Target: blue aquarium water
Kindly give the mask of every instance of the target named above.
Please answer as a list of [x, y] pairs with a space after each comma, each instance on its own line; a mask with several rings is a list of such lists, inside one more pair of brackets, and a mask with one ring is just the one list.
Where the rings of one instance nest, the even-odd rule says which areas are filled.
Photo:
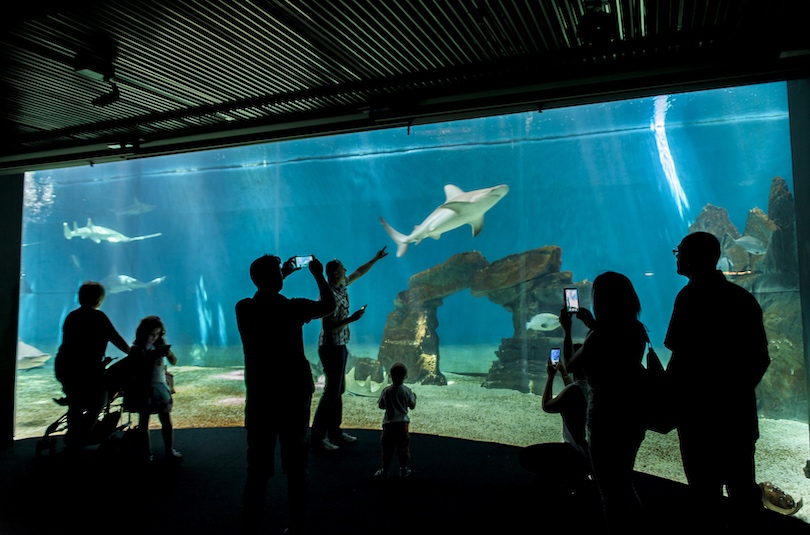
[[[677, 275], [672, 250], [707, 203], [726, 209], [732, 223], [742, 232], [751, 208], [767, 209], [772, 178], [779, 176], [793, 189], [786, 83], [778, 83], [681, 94], [437, 124], [307, 139], [31, 173], [26, 174], [19, 337], [28, 344], [53, 350], [59, 345], [64, 316], [76, 306], [76, 290], [84, 280], [100, 280], [109, 288], [103, 309], [126, 339], [132, 339], [139, 318], [155, 313], [165, 320], [170, 343], [189, 348], [184, 364], [235, 364], [243, 362], [233, 304], [255, 291], [248, 274], [249, 263], [261, 254], [295, 255], [314, 254], [323, 261], [340, 258], [350, 272], [386, 246], [390, 254], [348, 290], [353, 309], [367, 303], [366, 317], [352, 325], [352, 346], [365, 348], [373, 359], [397, 294], [407, 288], [409, 277], [463, 252], [478, 251], [489, 261], [552, 244], [562, 247], [562, 270], [571, 271], [574, 281], [592, 280], [603, 271], [614, 270], [630, 276], [641, 298], [644, 321], [656, 346], [662, 342], [675, 295], [687, 280]], [[378, 219], [382, 216], [393, 228], [406, 235], [445, 200], [444, 187], [449, 183], [467, 191], [505, 184], [509, 192], [485, 213], [483, 228], [475, 238], [468, 224], [409, 247], [402, 257]], [[503, 339], [515, 336], [511, 315], [501, 307], [466, 290], [443, 300], [437, 330], [442, 348], [478, 346], [496, 349]], [[285, 281], [284, 294], [316, 298], [316, 287], [308, 272], [297, 272]], [[81, 239], [88, 221], [132, 238], [133, 242]], [[450, 371], [484, 371], [495, 355], [485, 352], [466, 362], [454, 357]], [[308, 343], [316, 343], [319, 325], [315, 321], [304, 330]]]

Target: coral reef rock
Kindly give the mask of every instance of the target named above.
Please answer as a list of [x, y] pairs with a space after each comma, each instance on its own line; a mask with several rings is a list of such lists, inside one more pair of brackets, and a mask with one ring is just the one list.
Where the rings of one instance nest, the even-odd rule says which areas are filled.
[[[728, 279], [751, 292], [761, 305], [766, 332], [768, 336], [771, 364], [757, 389], [759, 415], [770, 418], [786, 418], [807, 422], [807, 399], [798, 272], [798, 262], [793, 199], [783, 178], [775, 177], [772, 182], [769, 198], [768, 214], [755, 207], [749, 211], [744, 231], [741, 235], [731, 222], [725, 209], [707, 205], [690, 228], [689, 232], [701, 230], [714, 234], [721, 242], [721, 256], [730, 260], [733, 267], [725, 273]], [[745, 236], [753, 238], [763, 246], [764, 254], [755, 254], [739, 244]]]

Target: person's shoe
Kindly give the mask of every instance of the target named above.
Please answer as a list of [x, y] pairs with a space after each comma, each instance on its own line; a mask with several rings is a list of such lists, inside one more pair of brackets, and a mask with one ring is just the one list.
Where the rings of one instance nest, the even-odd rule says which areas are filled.
[[406, 467], [400, 469], [400, 477], [405, 478], [410, 476], [411, 474], [411, 469]]
[[384, 469], [380, 469], [375, 472], [375, 473], [373, 477], [378, 480], [387, 479], [387, 471]]
[[357, 442], [357, 438], [347, 433], [343, 432], [338, 441], [337, 442], [345, 444], [348, 444]]
[[322, 439], [318, 447], [323, 451], [334, 451], [340, 449], [338, 448], [340, 447], [333, 443], [329, 440], [329, 439], [326, 438]]
[[179, 451], [172, 449], [166, 453], [166, 458], [171, 461], [177, 462], [181, 462], [183, 460], [183, 456]]

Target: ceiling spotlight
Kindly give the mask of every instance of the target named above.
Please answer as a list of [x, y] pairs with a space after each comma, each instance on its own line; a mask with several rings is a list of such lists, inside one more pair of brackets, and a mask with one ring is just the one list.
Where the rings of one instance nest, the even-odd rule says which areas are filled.
[[111, 90], [109, 93], [102, 94], [91, 101], [94, 106], [100, 107], [104, 107], [112, 104], [116, 102], [120, 99], [120, 94], [116, 84], [114, 82], [110, 82]]
[[585, 3], [586, 10], [581, 19], [578, 33], [580, 38], [586, 43], [593, 45], [605, 45], [617, 40], [617, 30], [615, 16], [604, 8], [608, 7], [606, 0], [587, 0]]

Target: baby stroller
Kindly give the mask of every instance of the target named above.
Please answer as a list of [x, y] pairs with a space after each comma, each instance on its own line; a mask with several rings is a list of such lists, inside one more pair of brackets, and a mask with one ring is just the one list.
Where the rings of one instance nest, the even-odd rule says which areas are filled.
[[[70, 444], [80, 447], [98, 445], [100, 451], [115, 449], [121, 439], [117, 434], [129, 428], [131, 424], [131, 417], [121, 424], [121, 415], [125, 412], [123, 404], [123, 375], [125, 371], [122, 365], [126, 358], [105, 369], [102, 390], [105, 396], [105, 400], [95, 420], [90, 426], [89, 430], [76, 439]], [[55, 454], [57, 446], [57, 436], [63, 436], [63, 441], [68, 429], [68, 411], [48, 426], [44, 434], [36, 443], [36, 456], [41, 457], [46, 450], [51, 455]], [[54, 398], [54, 402], [69, 409], [71, 401], [68, 396], [60, 398]], [[107, 357], [104, 362], [105, 366], [114, 359]], [[92, 415], [87, 415], [88, 419], [92, 420]]]

